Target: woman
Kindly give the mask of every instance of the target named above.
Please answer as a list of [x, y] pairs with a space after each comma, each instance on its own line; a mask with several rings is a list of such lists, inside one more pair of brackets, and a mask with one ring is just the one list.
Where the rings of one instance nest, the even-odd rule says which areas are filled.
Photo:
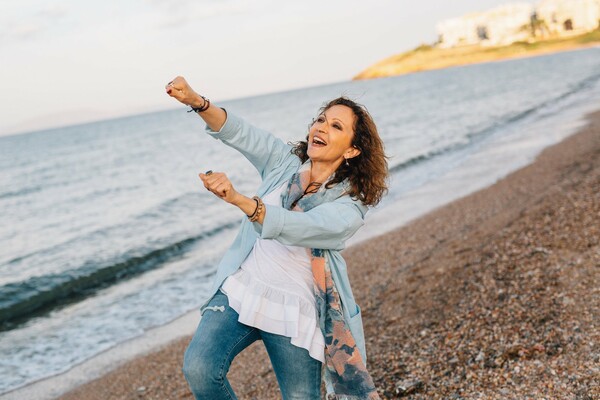
[[166, 86], [167, 93], [196, 112], [206, 122], [208, 134], [241, 152], [255, 167], [263, 179], [255, 197], [248, 197], [238, 193], [224, 173], [208, 171], [199, 175], [206, 189], [246, 214], [237, 237], [219, 264], [210, 298], [201, 308], [202, 319], [184, 357], [184, 374], [196, 399], [236, 399], [226, 375], [233, 358], [256, 340], [262, 340], [269, 355], [284, 399], [320, 399], [321, 365], [326, 365], [324, 376], [329, 399], [379, 399], [367, 369], [361, 316], [352, 294], [344, 261], [339, 252], [362, 224], [367, 207], [377, 204], [386, 190], [387, 162], [375, 124], [365, 108], [346, 98], [335, 99], [323, 107], [317, 118], [310, 126], [306, 142], [290, 145], [228, 113], [194, 91], [182, 77], [177, 77]]

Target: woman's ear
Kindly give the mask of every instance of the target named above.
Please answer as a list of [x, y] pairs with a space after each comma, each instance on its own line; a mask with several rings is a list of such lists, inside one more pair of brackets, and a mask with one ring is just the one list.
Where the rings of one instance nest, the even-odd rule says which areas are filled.
[[345, 156], [346, 159], [351, 159], [356, 157], [361, 154], [361, 150], [354, 146], [352, 147], [346, 151]]

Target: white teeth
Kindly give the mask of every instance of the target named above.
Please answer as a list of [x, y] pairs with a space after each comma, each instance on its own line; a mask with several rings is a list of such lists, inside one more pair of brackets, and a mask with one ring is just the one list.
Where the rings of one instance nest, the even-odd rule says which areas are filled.
[[318, 144], [326, 145], [326, 143], [320, 139], [316, 137], [313, 138], [313, 143]]

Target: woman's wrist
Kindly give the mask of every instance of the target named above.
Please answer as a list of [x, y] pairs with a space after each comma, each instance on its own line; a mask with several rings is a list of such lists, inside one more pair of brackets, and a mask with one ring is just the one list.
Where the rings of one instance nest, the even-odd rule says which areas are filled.
[[237, 207], [243, 211], [248, 210], [250, 204], [254, 204], [254, 201], [250, 198], [236, 191], [235, 190], [235, 194], [232, 195], [229, 199], [230, 200], [226, 200], [228, 203]]
[[231, 202], [231, 203], [238, 207], [252, 222], [256, 221], [262, 223], [264, 218], [265, 208], [264, 204], [261, 199], [255, 196], [254, 198], [250, 198], [240, 194]]
[[206, 104], [206, 100], [204, 97], [197, 94], [195, 94], [193, 99], [188, 105], [193, 108], [203, 108]]

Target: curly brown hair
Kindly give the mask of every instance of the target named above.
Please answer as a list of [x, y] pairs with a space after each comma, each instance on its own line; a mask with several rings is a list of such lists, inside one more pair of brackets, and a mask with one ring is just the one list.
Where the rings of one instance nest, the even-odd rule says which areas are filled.
[[[380, 137], [376, 126], [366, 107], [346, 97], [342, 96], [328, 102], [320, 108], [319, 115], [335, 105], [343, 105], [348, 107], [353, 111], [355, 118], [353, 129], [354, 133], [352, 141], [352, 145], [360, 150], [360, 154], [354, 158], [348, 159], [348, 165], [342, 163], [335, 172], [334, 177], [327, 184], [327, 188], [348, 179], [351, 187], [349, 194], [354, 198], [358, 199], [367, 206], [374, 206], [378, 204], [387, 190], [388, 165], [383, 143]], [[304, 162], [309, 158], [307, 153], [308, 141], [301, 141], [293, 144], [292, 152]]]

